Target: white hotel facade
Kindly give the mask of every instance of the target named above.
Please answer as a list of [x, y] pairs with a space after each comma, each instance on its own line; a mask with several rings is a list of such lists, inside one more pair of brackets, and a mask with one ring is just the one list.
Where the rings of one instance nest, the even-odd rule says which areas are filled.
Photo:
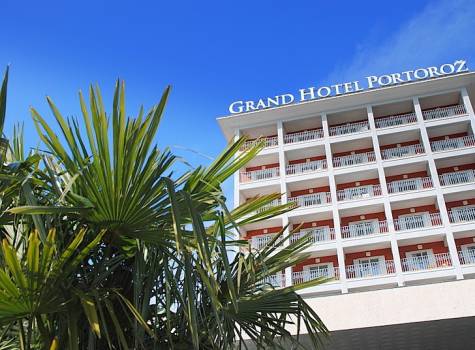
[[[314, 243], [308, 250], [310, 259], [275, 276], [272, 282], [278, 286], [286, 286], [322, 276], [329, 277], [333, 280], [301, 292], [331, 330], [342, 334], [335, 349], [384, 348], [383, 340], [408, 342], [403, 348], [412, 348], [413, 342], [422, 335], [434, 340], [434, 348], [444, 348], [441, 332], [451, 329], [459, 333], [466, 328], [473, 332], [449, 341], [450, 349], [465, 345], [473, 337], [475, 322], [475, 193], [475, 73], [467, 72], [454, 75], [386, 87], [273, 108], [221, 117], [218, 121], [228, 141], [246, 134], [252, 140], [263, 136], [266, 140], [266, 146], [255, 159], [235, 176], [234, 195], [236, 206], [255, 196], [278, 192], [282, 193], [281, 203], [295, 202], [299, 207], [290, 212], [257, 224], [252, 224], [241, 228], [242, 237], [249, 239], [251, 248], [259, 249], [277, 232], [289, 223], [291, 229], [301, 225], [299, 235], [310, 234]], [[346, 347], [345, 338], [352, 338], [351, 347]], [[415, 337], [409, 339], [407, 325]], [[350, 332], [359, 330], [358, 337]]]

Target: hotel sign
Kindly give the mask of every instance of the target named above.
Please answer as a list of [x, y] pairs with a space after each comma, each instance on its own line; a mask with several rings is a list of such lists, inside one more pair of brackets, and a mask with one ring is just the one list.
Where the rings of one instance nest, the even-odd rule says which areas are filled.
[[447, 63], [437, 67], [435, 66], [396, 73], [388, 74], [377, 76], [368, 76], [361, 80], [354, 81], [325, 86], [301, 88], [297, 94], [288, 93], [272, 97], [262, 98], [256, 101], [236, 101], [230, 104], [229, 111], [232, 114], [247, 112], [295, 103], [319, 99], [328, 97], [341, 95], [375, 88], [401, 84], [413, 81], [434, 78], [464, 72], [468, 71], [465, 60], [458, 60], [453, 63]]

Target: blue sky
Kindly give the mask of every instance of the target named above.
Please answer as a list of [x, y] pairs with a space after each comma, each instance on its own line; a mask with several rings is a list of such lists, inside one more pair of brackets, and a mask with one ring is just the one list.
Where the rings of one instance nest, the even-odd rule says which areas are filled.
[[357, 1], [337, 2], [305, 1], [293, 2], [276, 0], [227, 2], [223, 1], [175, 1], [171, 2], [149, 1], [25, 1], [3, 0], [0, 24], [0, 67], [11, 64], [7, 134], [12, 129], [13, 121], [25, 122], [28, 142], [33, 146], [37, 140], [28, 110], [31, 104], [46, 117], [51, 118], [44, 97], [50, 95], [65, 115], [79, 115], [77, 90], [87, 90], [89, 83], [99, 83], [106, 101], [110, 101], [115, 80], [118, 76], [127, 82], [128, 112], [133, 115], [141, 104], [148, 108], [158, 100], [164, 87], [169, 83], [174, 87], [157, 140], [162, 147], [167, 145], [194, 164], [207, 163], [223, 149], [225, 142], [214, 118], [227, 113], [229, 102], [241, 99], [254, 99], [294, 91], [300, 88], [361, 78], [369, 74], [391, 73], [420, 66], [435, 65], [461, 58], [467, 59], [469, 68], [475, 67], [475, 49], [473, 39], [475, 31], [475, 2], [470, 0], [406, 1]]

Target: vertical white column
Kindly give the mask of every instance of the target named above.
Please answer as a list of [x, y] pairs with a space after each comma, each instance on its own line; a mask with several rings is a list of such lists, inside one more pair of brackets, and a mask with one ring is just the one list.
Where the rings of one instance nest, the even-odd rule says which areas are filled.
[[334, 171], [329, 136], [329, 130], [327, 116], [326, 114], [322, 114], [322, 125], [324, 133], [325, 151], [327, 163], [329, 183], [332, 202], [332, 210], [334, 227], [336, 240], [337, 256], [339, 268], [339, 275], [341, 286], [341, 293], [348, 293], [346, 274], [345, 256], [342, 244], [342, 239], [340, 225], [340, 218], [338, 208], [336, 183], [334, 175]]
[[385, 216], [386, 218], [391, 242], [390, 243], [398, 284], [398, 286], [403, 286], [404, 282], [399, 251], [398, 246], [396, 233], [394, 227], [392, 212], [388, 193], [386, 180], [380, 151], [379, 140], [377, 134], [372, 106], [368, 105], [367, 108], [368, 121], [370, 126], [373, 146], [378, 170], [379, 180], [381, 188], [384, 205]]
[[475, 134], [475, 113], [472, 105], [466, 88], [462, 88], [461, 91], [462, 101], [468, 114], [469, 114], [471, 127], [473, 133]]
[[446, 237], [447, 244], [453, 265], [455, 269], [456, 279], [463, 279], [463, 275], [461, 269], [455, 242], [443, 194], [440, 184], [437, 170], [433, 156], [427, 131], [424, 121], [418, 97], [413, 97], [414, 109], [416, 114], [425, 152], [426, 152], [432, 181], [436, 192], [438, 205]]
[[[281, 199], [283, 203], [287, 203], [286, 173], [286, 162], [284, 148], [283, 149], [284, 141], [284, 129], [282, 121], [278, 121], [277, 124], [278, 146], [279, 165], [280, 181], [280, 191], [282, 195]], [[288, 286], [292, 285], [292, 268], [288, 267], [285, 271], [285, 285]], [[282, 223], [284, 227], [289, 224], [289, 220], [286, 212], [283, 216], [283, 221]], [[284, 233], [285, 237], [289, 235], [289, 228], [287, 228]], [[286, 247], [289, 243], [289, 240], [286, 240], [284, 244]]]

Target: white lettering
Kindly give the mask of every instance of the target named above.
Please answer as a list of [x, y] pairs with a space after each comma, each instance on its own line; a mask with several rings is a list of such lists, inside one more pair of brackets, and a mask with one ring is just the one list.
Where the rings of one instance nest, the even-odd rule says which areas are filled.
[[392, 81], [394, 84], [399, 83], [403, 83], [404, 81], [405, 80], [401, 79], [401, 74], [399, 73], [394, 73], [392, 74], [391, 75]]
[[[311, 87], [307, 89], [301, 89], [299, 90], [300, 94], [300, 101], [304, 101], [308, 99], [310, 100], [315, 99], [315, 88], [313, 87]], [[310, 91], [305, 91], [308, 90]], [[308, 96], [310, 97], [307, 97]]]
[[[427, 69], [421, 68], [422, 69], [418, 69], [414, 71], [414, 76], [418, 79], [423, 79], [427, 78], [429, 74]], [[421, 72], [423, 72], [423, 74], [422, 76], [418, 73]]]
[[458, 66], [458, 68], [456, 70], [457, 73], [464, 72], [464, 71], [468, 71], [468, 67], [466, 67], [466, 61], [464, 60], [459, 60], [454, 62], [454, 66]]
[[368, 86], [369, 88], [373, 88], [374, 87], [374, 83], [377, 82], [378, 78], [377, 76], [368, 76], [370, 77], [366, 77], [366, 78], [368, 82]]
[[391, 84], [392, 82], [391, 76], [387, 75], [383, 75], [378, 78], [378, 84], [381, 86], [385, 86]]
[[344, 88], [344, 92], [347, 93], [353, 92], [353, 84], [352, 82], [348, 82], [343, 84]]
[[360, 91], [361, 91], [363, 90], [364, 89], [359, 86], [359, 81], [354, 81], [355, 91], [355, 92]]
[[436, 77], [434, 76], [439, 76], [441, 75], [438, 71], [437, 67], [433, 66], [434, 67], [428, 67], [427, 69], [431, 78]]
[[246, 108], [245, 110], [248, 111], [257, 109], [258, 108], [254, 107], [254, 101], [247, 101], [245, 102]]
[[294, 95], [290, 94], [283, 94], [285, 95], [281, 95], [281, 104], [285, 105], [294, 102]]
[[229, 112], [232, 114], [238, 113], [242, 113], [243, 111], [243, 101], [235, 101], [237, 102], [233, 102], [229, 107]]
[[[321, 98], [328, 97], [331, 93], [331, 89], [328, 87], [320, 87], [317, 91], [317, 95]], [[325, 91], [325, 94], [322, 93], [322, 91]]]
[[335, 89], [335, 95], [340, 95], [341, 93], [340, 89], [342, 86], [342, 84], [334, 84], [336, 85], [331, 85], [331, 87]]
[[[444, 65], [440, 66], [440, 71], [444, 74], [452, 74], [455, 70], [455, 69], [454, 65], [450, 64], [442, 64]], [[445, 67], [448, 67], [449, 69], [449, 71], [447, 71], [446, 72]]]

